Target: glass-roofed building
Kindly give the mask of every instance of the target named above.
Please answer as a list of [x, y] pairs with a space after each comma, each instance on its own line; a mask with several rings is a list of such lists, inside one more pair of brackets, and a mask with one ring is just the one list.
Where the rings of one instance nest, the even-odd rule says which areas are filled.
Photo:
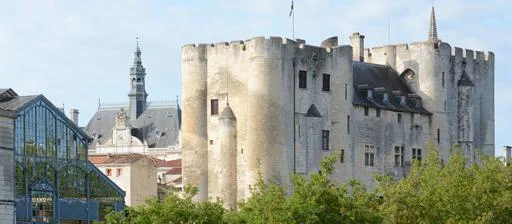
[[102, 220], [109, 209], [122, 210], [124, 206], [124, 192], [92, 164], [88, 161], [87, 149], [91, 138], [86, 134], [61, 111], [42, 95], [28, 96], [19, 96], [11, 89], [0, 89], [0, 169], [4, 174], [0, 179], [0, 223], [91, 223], [95, 220]]

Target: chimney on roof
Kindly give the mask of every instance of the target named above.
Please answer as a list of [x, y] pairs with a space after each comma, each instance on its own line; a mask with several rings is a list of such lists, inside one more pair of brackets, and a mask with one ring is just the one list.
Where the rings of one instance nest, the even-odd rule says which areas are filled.
[[69, 113], [69, 117], [77, 126], [78, 124], [79, 110], [77, 109], [70, 109]]
[[353, 33], [351, 37], [350, 35], [351, 44], [353, 49], [353, 61], [358, 61], [363, 62], [364, 60], [364, 35], [360, 35], [359, 31], [355, 33]]
[[512, 156], [512, 146], [504, 146], [505, 162], [505, 163], [508, 167], [510, 164], [510, 160]]

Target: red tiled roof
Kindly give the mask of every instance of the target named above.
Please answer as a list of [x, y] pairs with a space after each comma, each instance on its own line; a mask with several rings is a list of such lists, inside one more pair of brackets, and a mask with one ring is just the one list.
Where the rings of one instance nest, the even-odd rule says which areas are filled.
[[165, 173], [165, 174], [174, 175], [181, 175], [182, 173], [182, 168], [174, 167], [172, 168]]
[[157, 165], [159, 167], [180, 167], [181, 169], [182, 164], [182, 160], [180, 159], [176, 159], [178, 160], [162, 161], [158, 162]]
[[94, 164], [130, 164], [135, 162], [147, 156], [140, 154], [133, 153], [131, 154], [118, 154], [98, 155], [93, 155], [89, 156], [89, 161]]
[[107, 155], [89, 155], [88, 159], [91, 163], [95, 164], [99, 164], [103, 163], [109, 159], [109, 156]]

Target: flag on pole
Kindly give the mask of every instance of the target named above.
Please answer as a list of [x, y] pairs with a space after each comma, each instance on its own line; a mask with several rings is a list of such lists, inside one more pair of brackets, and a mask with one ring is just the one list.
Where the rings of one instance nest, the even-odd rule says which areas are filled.
[[291, 8], [289, 14], [289, 19], [291, 17], [294, 9], [294, 5], [293, 0], [292, 0], [291, 4]]

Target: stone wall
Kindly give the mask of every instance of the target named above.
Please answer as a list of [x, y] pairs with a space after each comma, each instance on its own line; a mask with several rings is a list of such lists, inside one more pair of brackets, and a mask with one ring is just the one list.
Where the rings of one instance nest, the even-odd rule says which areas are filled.
[[469, 76], [474, 85], [472, 96], [468, 106], [472, 108], [471, 121], [471, 126], [476, 128], [471, 130], [471, 147], [475, 149], [472, 156], [478, 151], [485, 155], [494, 156], [494, 55], [491, 51], [486, 54], [482, 52], [462, 49], [457, 47], [453, 48], [447, 43], [439, 41], [428, 41], [409, 44], [393, 45], [378, 47], [367, 50], [365, 61], [380, 64], [386, 64], [392, 67], [400, 73], [411, 69], [417, 77], [413, 80], [418, 95], [422, 97], [422, 102], [426, 109], [433, 113], [431, 127], [428, 133], [430, 139], [441, 151], [442, 156], [447, 159], [449, 155], [448, 148], [455, 144], [462, 144], [459, 140], [460, 133], [459, 124], [461, 114], [458, 109], [460, 101], [457, 90], [457, 84], [464, 72]]
[[[474, 129], [472, 144], [489, 155], [494, 155], [494, 110], [484, 110], [494, 105], [493, 92], [483, 90], [494, 89], [494, 56], [491, 52], [486, 56], [480, 53], [474, 58], [469, 50], [462, 56], [461, 52], [442, 42], [421, 42], [409, 44], [383, 46], [361, 52], [362, 41], [358, 41], [359, 59], [362, 55], [365, 62], [388, 65], [400, 73], [407, 71], [415, 75], [407, 82], [422, 99], [423, 106], [434, 115], [381, 110], [380, 118], [376, 116], [376, 108], [369, 108], [369, 116], [364, 116], [364, 107], [352, 105], [354, 91], [352, 62], [353, 51], [351, 46], [338, 46], [335, 38], [330, 38], [323, 47], [310, 46], [301, 40], [296, 41], [275, 37], [256, 37], [245, 41], [224, 42], [210, 45], [187, 45], [182, 47], [183, 75], [182, 93], [184, 98], [182, 143], [184, 183], [199, 186], [200, 192], [199, 200], [213, 199], [226, 193], [219, 186], [219, 182], [236, 181], [237, 193], [237, 200], [248, 198], [250, 188], [254, 187], [260, 171], [265, 180], [272, 180], [289, 186], [292, 173], [308, 175], [319, 171], [319, 162], [326, 155], [336, 150], [343, 150], [343, 159], [336, 163], [333, 178], [342, 182], [357, 178], [370, 186], [374, 185], [372, 175], [384, 173], [399, 179], [405, 175], [410, 167], [414, 149], [421, 149], [422, 158], [426, 157], [426, 143], [430, 142], [439, 148], [445, 160], [448, 156], [448, 148], [459, 141], [459, 120], [457, 83], [463, 72], [467, 73], [476, 84], [468, 107], [472, 108], [471, 122]], [[218, 162], [226, 148], [222, 148], [219, 121], [220, 112], [226, 107], [228, 101], [236, 120], [236, 149], [228, 149], [236, 151], [236, 172], [231, 172], [232, 167]], [[365, 145], [372, 145], [375, 149], [374, 166], [365, 165]], [[236, 174], [236, 180], [219, 179], [219, 170]], [[403, 148], [403, 162], [396, 166], [395, 147]], [[329, 145], [326, 151], [322, 147], [322, 131], [329, 131]], [[306, 88], [299, 87], [299, 75], [301, 71], [306, 73]], [[322, 89], [324, 75], [330, 75], [330, 90]], [[212, 100], [217, 100], [217, 113], [212, 112]], [[403, 116], [399, 123], [398, 116]]]
[[0, 116], [0, 223], [15, 223], [15, 177], [14, 154], [14, 122], [13, 118]]

